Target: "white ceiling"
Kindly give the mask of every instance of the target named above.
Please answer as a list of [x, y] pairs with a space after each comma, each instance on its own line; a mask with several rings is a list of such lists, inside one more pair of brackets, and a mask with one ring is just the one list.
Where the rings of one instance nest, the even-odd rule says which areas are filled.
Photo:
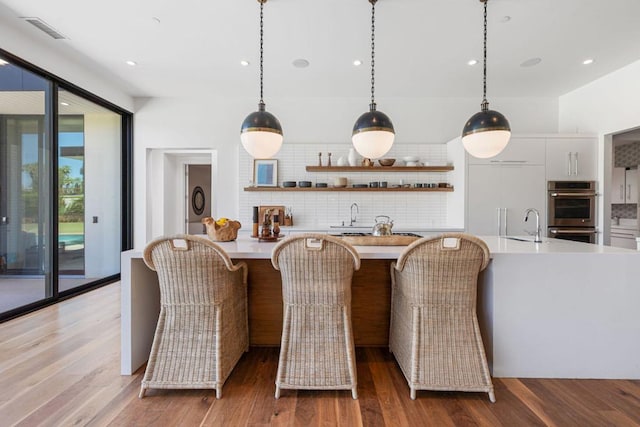
[[[258, 97], [258, 25], [259, 3], [255, 0], [120, 0], [98, 1], [76, 0], [0, 0], [0, 23], [10, 21], [55, 50], [73, 52], [132, 96], [144, 97], [193, 95]], [[560, 96], [604, 75], [640, 59], [640, 0], [489, 0], [489, 32], [488, 97]], [[471, 58], [482, 59], [482, 3], [477, 0], [379, 0], [376, 7], [376, 97], [482, 97], [482, 64], [471, 67], [465, 64]], [[369, 95], [370, 17], [371, 6], [367, 0], [269, 0], [265, 6], [265, 101], [272, 97], [365, 97]], [[18, 17], [40, 18], [66, 36], [67, 40], [54, 40]], [[526, 68], [519, 65], [534, 56], [543, 59], [537, 66]], [[306, 58], [311, 66], [303, 69], [293, 67], [292, 60]], [[591, 66], [581, 65], [584, 58], [595, 58]], [[366, 61], [359, 68], [352, 65], [354, 58]], [[239, 66], [242, 59], [251, 61], [250, 67]], [[125, 65], [126, 60], [137, 61], [136, 68]]]

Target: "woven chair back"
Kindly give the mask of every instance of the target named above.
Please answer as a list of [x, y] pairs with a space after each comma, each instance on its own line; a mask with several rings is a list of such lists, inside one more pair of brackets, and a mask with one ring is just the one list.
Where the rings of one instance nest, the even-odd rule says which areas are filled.
[[417, 304], [447, 305], [475, 309], [476, 305], [478, 275], [488, 264], [490, 255], [487, 245], [481, 240], [473, 236], [462, 233], [447, 233], [443, 235], [431, 238], [424, 238], [414, 242], [405, 249], [398, 259], [396, 269], [400, 271], [407, 280], [403, 281], [404, 288], [400, 290]]
[[354, 270], [359, 269], [360, 265], [359, 255], [351, 245], [338, 238], [322, 234], [306, 233], [287, 238], [278, 244], [274, 249], [272, 255], [272, 264], [276, 269], [281, 271], [283, 294], [283, 300], [285, 304], [303, 305], [307, 304], [336, 305], [350, 304], [351, 296], [351, 282]]
[[175, 235], [156, 239], [148, 244], [144, 252], [144, 260], [148, 267], [157, 272], [161, 296], [161, 305], [187, 305], [214, 304], [227, 298], [231, 291], [230, 287], [233, 281], [229, 279], [233, 265], [229, 257], [221, 247], [205, 238], [191, 235]]

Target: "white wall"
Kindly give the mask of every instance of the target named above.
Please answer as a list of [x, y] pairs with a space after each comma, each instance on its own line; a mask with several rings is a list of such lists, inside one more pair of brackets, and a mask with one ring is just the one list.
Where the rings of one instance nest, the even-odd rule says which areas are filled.
[[[197, 97], [136, 99], [134, 131], [134, 247], [142, 247], [152, 236], [147, 223], [154, 214], [141, 199], [162, 197], [161, 177], [154, 178], [154, 182], [147, 182], [148, 155], [151, 149], [215, 149], [218, 156], [218, 179], [214, 192], [218, 203], [216, 215], [231, 218], [240, 218], [249, 214], [240, 210], [240, 195], [247, 182], [239, 182], [239, 166], [241, 148], [239, 136], [241, 122], [249, 113], [257, 108], [257, 101], [252, 99], [216, 99], [202, 95]], [[350, 144], [351, 129], [357, 117], [368, 109], [368, 99], [335, 98], [266, 98], [267, 109], [278, 117], [283, 127], [285, 143], [328, 144]], [[392, 118], [396, 131], [396, 141], [400, 143], [421, 144], [445, 143], [460, 133], [466, 120], [480, 108], [478, 99], [449, 98], [445, 99], [378, 98], [378, 108]], [[515, 133], [556, 133], [558, 126], [558, 105], [556, 98], [506, 98], [491, 100], [491, 106], [507, 116]]]
[[640, 60], [623, 68], [594, 81], [559, 98], [559, 131], [570, 133], [591, 133], [603, 135], [633, 128], [640, 126]]
[[598, 177], [599, 191], [603, 195], [601, 204], [599, 208], [599, 219], [598, 226], [605, 236], [604, 242], [607, 243], [610, 226], [610, 190], [612, 160], [612, 134], [635, 128], [640, 127], [640, 70], [640, 60], [588, 84], [559, 98], [559, 132], [583, 132], [597, 134], [599, 139], [599, 148], [598, 158], [604, 160], [599, 163]]
[[134, 102], [132, 97], [123, 91], [114, 83], [112, 78], [102, 76], [99, 68], [90, 69], [85, 65], [86, 59], [78, 61], [77, 53], [70, 50], [67, 54], [61, 54], [56, 50], [47, 48], [52, 43], [63, 43], [63, 41], [56, 41], [43, 34], [26, 34], [18, 28], [15, 19], [10, 19], [0, 14], [0, 34], [1, 48], [73, 84], [94, 94], [128, 111], [133, 111]]
[[[89, 278], [104, 277], [109, 275], [116, 274], [120, 271], [121, 225], [121, 177], [120, 167], [121, 163], [120, 148], [120, 116], [112, 113], [106, 114], [85, 114], [84, 168], [85, 172], [85, 276]], [[98, 223], [93, 223], [93, 216], [98, 217]]]

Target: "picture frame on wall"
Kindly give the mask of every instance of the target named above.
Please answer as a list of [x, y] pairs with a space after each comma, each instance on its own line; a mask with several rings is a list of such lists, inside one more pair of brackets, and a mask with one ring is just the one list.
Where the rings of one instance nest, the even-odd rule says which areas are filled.
[[253, 175], [254, 185], [258, 187], [276, 187], [277, 183], [278, 167], [277, 169], [278, 159], [254, 159], [254, 173]]

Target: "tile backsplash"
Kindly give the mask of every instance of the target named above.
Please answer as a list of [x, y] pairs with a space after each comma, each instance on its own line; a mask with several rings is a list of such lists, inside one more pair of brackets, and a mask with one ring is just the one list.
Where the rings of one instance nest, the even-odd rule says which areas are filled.
[[637, 204], [611, 204], [611, 217], [613, 218], [618, 217], [616, 218], [620, 218], [637, 219]]
[[[241, 148], [239, 154], [239, 181], [240, 185], [239, 214], [241, 223], [249, 225], [252, 221], [252, 206], [265, 205], [283, 205], [292, 209], [295, 228], [325, 229], [332, 225], [349, 224], [352, 203], [358, 203], [357, 226], [373, 226], [376, 215], [386, 215], [392, 218], [396, 228], [413, 227], [429, 228], [447, 227], [447, 197], [452, 193], [442, 192], [351, 192], [346, 191], [272, 192], [246, 192], [244, 188], [253, 184], [253, 159]], [[318, 166], [318, 153], [322, 153], [322, 164], [326, 166], [330, 151], [332, 166], [337, 166], [339, 157], [347, 158], [351, 143], [321, 143], [307, 144], [285, 143], [276, 157], [278, 161], [278, 185], [282, 186], [282, 181], [311, 181], [313, 187], [317, 183], [327, 183], [330, 187], [336, 177], [347, 177], [349, 185], [385, 181], [390, 186], [402, 182], [406, 184], [449, 182], [451, 172], [384, 172], [379, 169], [369, 172], [307, 172], [305, 166]], [[445, 144], [410, 144], [395, 143], [392, 149], [385, 157], [396, 158], [396, 165], [403, 165], [402, 158], [406, 156], [417, 156], [423, 162], [433, 165], [444, 165], [451, 162], [447, 159], [447, 148]]]

